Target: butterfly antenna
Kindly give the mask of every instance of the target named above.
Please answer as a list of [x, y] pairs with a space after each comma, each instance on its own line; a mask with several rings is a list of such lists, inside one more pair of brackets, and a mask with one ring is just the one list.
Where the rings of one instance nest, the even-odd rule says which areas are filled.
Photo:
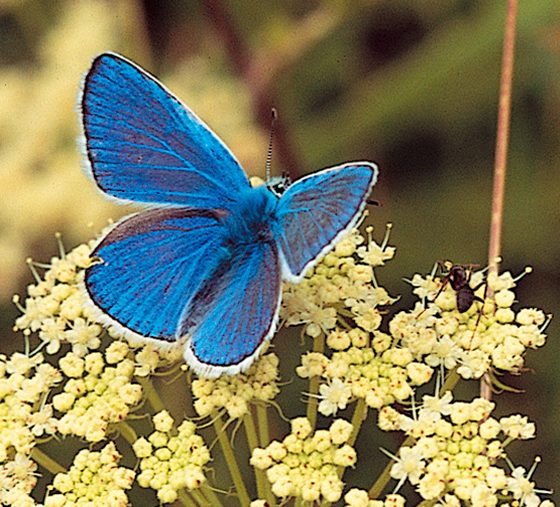
[[273, 107], [271, 110], [271, 121], [269, 141], [267, 154], [266, 161], [265, 170], [266, 180], [269, 181], [271, 177], [271, 163], [272, 159], [273, 139], [277, 117], [277, 110]]

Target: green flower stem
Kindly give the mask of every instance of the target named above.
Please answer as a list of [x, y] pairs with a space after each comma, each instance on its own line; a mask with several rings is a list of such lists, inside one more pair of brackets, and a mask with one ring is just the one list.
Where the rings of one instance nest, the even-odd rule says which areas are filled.
[[206, 503], [203, 503], [203, 505], [209, 505], [213, 507], [222, 507], [222, 504], [213, 490], [207, 482], [205, 482], [201, 485], [200, 489], [206, 499]]
[[257, 403], [256, 405], [258, 426], [259, 441], [260, 447], [266, 447], [270, 442], [269, 428], [267, 407], [262, 403]]
[[153, 409], [157, 412], [159, 412], [165, 409], [165, 405], [154, 387], [150, 379], [146, 377], [137, 377], [137, 382], [141, 385], [146, 397]]
[[454, 388], [457, 384], [460, 379], [460, 377], [456, 370], [452, 370], [449, 374], [443, 385], [440, 390], [440, 396], [444, 394], [445, 394], [445, 392], [453, 390]]
[[438, 500], [437, 499], [435, 500], [425, 500], [419, 503], [418, 506], [419, 507], [430, 507], [435, 505]]
[[189, 492], [192, 497], [183, 490], [178, 490], [178, 498], [181, 503], [184, 507], [193, 507], [202, 506], [206, 505], [202, 496], [198, 491], [196, 495], [194, 491]]
[[66, 471], [62, 466], [42, 451], [36, 447], [32, 449], [31, 458], [41, 466], [53, 474], [61, 473], [65, 473]]
[[[390, 471], [393, 464], [391, 460], [386, 466], [383, 471], [378, 477], [376, 481], [370, 489], [368, 493], [369, 498], [373, 499], [377, 499], [381, 494], [390, 480], [391, 480]], [[409, 444], [413, 442], [413, 437], [408, 437], [403, 443], [401, 447]]]
[[307, 418], [310, 422], [312, 428], [314, 429], [316, 425], [318, 404], [318, 394], [320, 382], [320, 378], [317, 376], [312, 376], [309, 381], [309, 392], [310, 396], [307, 405]]
[[353, 429], [349, 439], [347, 442], [349, 445], [354, 446], [358, 436], [361, 426], [365, 420], [367, 416], [367, 406], [364, 399], [360, 397], [356, 404], [351, 422]]
[[[309, 381], [309, 399], [307, 405], [307, 417], [310, 422], [312, 428], [315, 428], [316, 424], [318, 404], [319, 403], [318, 396], [320, 382], [320, 378], [317, 376], [312, 376]], [[322, 353], [324, 352], [325, 338], [323, 331], [314, 339], [313, 346], [313, 352]]]
[[[256, 478], [257, 490], [259, 498], [266, 499], [269, 505], [275, 505], [274, 498], [268, 484], [264, 470], [254, 468]], [[259, 447], [258, 438], [252, 412], [248, 412], [244, 417], [243, 421], [246, 433], [248, 445], [251, 452], [256, 448]]]
[[238, 465], [230, 442], [227, 433], [224, 428], [223, 422], [221, 417], [216, 417], [213, 422], [213, 425], [221, 447], [236, 489], [241, 506], [248, 506], [250, 503], [250, 499], [248, 494]]
[[138, 439], [137, 435], [135, 431], [129, 424], [124, 421], [117, 424], [117, 428], [124, 439], [132, 445]]
[[[391, 478], [390, 473], [393, 463], [391, 460], [386, 466], [381, 474], [368, 492], [368, 496], [372, 499], [377, 499], [381, 494], [387, 485]], [[446, 392], [452, 390], [456, 385], [460, 379], [460, 377], [454, 369], [448, 376], [441, 389], [439, 394], [440, 396]], [[415, 439], [409, 436], [403, 442], [400, 447], [406, 447], [410, 446], [414, 443]]]
[[[203, 493], [200, 490], [194, 489], [189, 491], [187, 495], [184, 490], [179, 492], [179, 498], [183, 504], [183, 505], [188, 506], [197, 505], [203, 507], [207, 506], [208, 502]], [[189, 498], [189, 494], [191, 498], [193, 499]]]

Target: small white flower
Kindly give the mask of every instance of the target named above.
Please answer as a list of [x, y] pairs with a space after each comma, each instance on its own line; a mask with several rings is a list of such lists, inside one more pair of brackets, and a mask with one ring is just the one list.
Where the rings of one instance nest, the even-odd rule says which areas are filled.
[[446, 391], [442, 397], [433, 396], [425, 395], [423, 398], [423, 408], [437, 413], [443, 415], [449, 415], [452, 410], [452, 395], [451, 391]]
[[391, 468], [390, 474], [392, 478], [399, 479], [402, 483], [407, 479], [412, 484], [418, 484], [421, 475], [425, 468], [425, 464], [421, 450], [413, 447], [402, 447], [399, 452], [399, 456]]
[[529, 480], [526, 476], [526, 470], [522, 467], [517, 467], [513, 470], [511, 478], [508, 478], [508, 484], [507, 486], [509, 490], [513, 495], [515, 499], [520, 500], [520, 504], [529, 507], [535, 507], [540, 504], [540, 500], [534, 489], [534, 483]]
[[319, 395], [320, 401], [318, 409], [321, 414], [328, 416], [335, 415], [337, 411], [345, 409], [352, 396], [352, 390], [350, 386], [342, 382], [339, 378], [335, 378], [329, 384], [322, 384], [319, 388]]

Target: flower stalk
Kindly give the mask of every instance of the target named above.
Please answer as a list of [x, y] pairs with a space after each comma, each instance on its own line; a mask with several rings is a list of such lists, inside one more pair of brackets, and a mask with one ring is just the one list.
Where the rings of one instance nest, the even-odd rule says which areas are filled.
[[[499, 99], [496, 142], [493, 186], [490, 231], [488, 257], [489, 274], [498, 273], [501, 251], [502, 231], [507, 162], [507, 157], [509, 141], [514, 55], [515, 51], [515, 39], [518, 4], [518, 0], [508, 0], [503, 45]], [[480, 395], [486, 399], [491, 399], [492, 395], [489, 379], [485, 377], [480, 384]]]
[[219, 442], [230, 473], [236, 489], [240, 504], [244, 506], [250, 504], [250, 499], [238, 464], [222, 420], [221, 417], [215, 417], [213, 421], [213, 426]]
[[52, 474], [63, 473], [66, 471], [62, 466], [49, 456], [38, 448], [36, 447], [32, 450], [31, 455], [32, 459], [38, 463], [41, 466], [47, 470]]
[[[320, 378], [317, 376], [311, 376], [309, 380], [309, 394], [307, 406], [307, 417], [313, 429], [315, 427], [317, 419], [317, 413], [319, 401], [318, 395], [320, 383]], [[313, 352], [319, 353], [323, 353], [325, 345], [325, 336], [322, 331], [318, 336], [313, 339]]]

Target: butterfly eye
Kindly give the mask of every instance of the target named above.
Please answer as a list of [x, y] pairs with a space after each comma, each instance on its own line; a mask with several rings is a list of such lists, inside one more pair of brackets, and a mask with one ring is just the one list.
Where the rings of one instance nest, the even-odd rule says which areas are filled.
[[289, 188], [292, 182], [290, 177], [287, 173], [283, 173], [282, 177], [274, 177], [267, 181], [266, 184], [267, 188], [272, 192], [278, 197], [281, 197], [284, 192]]

